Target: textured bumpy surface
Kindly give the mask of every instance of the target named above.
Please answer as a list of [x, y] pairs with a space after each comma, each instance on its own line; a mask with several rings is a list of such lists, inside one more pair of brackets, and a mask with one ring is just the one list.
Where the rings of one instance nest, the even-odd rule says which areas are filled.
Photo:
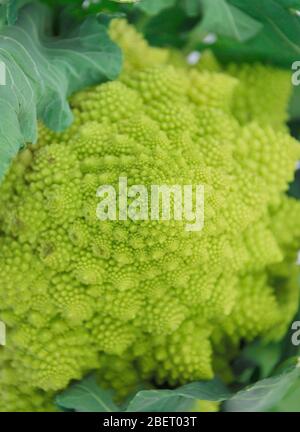
[[[0, 216], [1, 226], [0, 249], [0, 317], [8, 326], [7, 346], [0, 349], [0, 411], [52, 410], [52, 395], [95, 368], [101, 385], [115, 388], [121, 399], [141, 381], [175, 385], [185, 382], [212, 378], [215, 372], [228, 375], [228, 364], [242, 340], [249, 341], [257, 337], [274, 340], [283, 334], [297, 307], [298, 292], [295, 261], [297, 242], [300, 238], [300, 203], [285, 196], [288, 183], [292, 180], [296, 162], [300, 155], [299, 146], [284, 130], [286, 96], [275, 100], [267, 97], [268, 81], [265, 88], [262, 105], [269, 115], [262, 123], [254, 120], [261, 115], [259, 93], [237, 73], [227, 74], [202, 67], [185, 68], [168, 64], [169, 53], [146, 47], [146, 43], [122, 22], [116, 22], [112, 32], [127, 53], [125, 70], [119, 81], [98, 86], [75, 96], [72, 101], [76, 121], [67, 132], [57, 135], [41, 127], [39, 144], [20, 153], [0, 189]], [[186, 232], [182, 221], [102, 222], [96, 219], [97, 188], [103, 184], [118, 185], [119, 176], [127, 176], [129, 184], [205, 184], [205, 228], [200, 232]], [[265, 70], [259, 65], [260, 84]], [[258, 98], [256, 104], [251, 103], [253, 95]], [[266, 80], [271, 75], [267, 67]]]

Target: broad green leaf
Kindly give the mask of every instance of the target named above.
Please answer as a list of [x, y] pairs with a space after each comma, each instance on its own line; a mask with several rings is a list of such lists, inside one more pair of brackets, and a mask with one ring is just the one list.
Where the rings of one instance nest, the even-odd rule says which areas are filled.
[[254, 19], [250, 16], [234, 6], [230, 4], [225, 0], [201, 0], [203, 8], [204, 17], [200, 24], [201, 30], [209, 32], [213, 32], [219, 35], [234, 39], [238, 41], [243, 42], [255, 36], [262, 28], [262, 24]]
[[245, 357], [253, 362], [259, 369], [259, 378], [262, 379], [268, 377], [274, 369], [280, 358], [281, 352], [281, 348], [280, 344], [275, 344], [275, 343], [267, 345], [262, 344], [256, 342], [246, 347], [243, 353]]
[[0, 32], [0, 61], [6, 72], [6, 85], [0, 85], [0, 181], [3, 176], [11, 160], [22, 146], [29, 142], [34, 143], [37, 139], [37, 119], [41, 120], [50, 128], [57, 131], [61, 131], [70, 125], [73, 119], [67, 99], [72, 93], [90, 85], [110, 79], [114, 79], [118, 76], [121, 66], [121, 51], [109, 38], [107, 32], [107, 25], [93, 17], [88, 18], [70, 33], [64, 32], [64, 37], [51, 37], [46, 33], [51, 26], [51, 14], [48, 8], [40, 4], [26, 5], [20, 12], [16, 25], [5, 26]]
[[181, 0], [181, 3], [180, 3], [187, 15], [191, 17], [199, 15], [201, 12], [201, 0]]
[[283, 399], [279, 401], [277, 405], [276, 405], [270, 410], [273, 412], [300, 412], [300, 379], [298, 379], [291, 388]]
[[187, 17], [183, 10], [176, 6], [169, 9], [162, 10], [160, 13], [152, 17], [147, 17], [146, 23], [142, 28], [144, 34], [151, 45], [160, 46], [174, 46], [177, 48], [184, 48], [189, 33], [190, 25], [190, 18]]
[[196, 382], [182, 386], [174, 390], [143, 390], [138, 392], [128, 405], [126, 411], [131, 412], [174, 412], [183, 410], [183, 406], [187, 409], [187, 405], [183, 405], [181, 404], [188, 404], [188, 400], [193, 401], [197, 400], [218, 401], [224, 401], [230, 397], [230, 393], [218, 379], [205, 382]]
[[137, 3], [136, 7], [144, 12], [149, 15], [155, 15], [157, 14], [164, 9], [171, 7], [175, 4], [176, 0], [141, 0]]
[[230, 412], [258, 412], [271, 410], [288, 392], [300, 375], [300, 367], [294, 367], [279, 375], [259, 381], [253, 385], [237, 393], [225, 403], [225, 411]]
[[1, 1], [0, 2], [0, 28], [4, 25], [8, 24], [10, 25], [15, 24], [18, 15], [19, 9], [23, 7], [25, 5], [32, 2], [34, 0], [3, 0]]
[[241, 10], [258, 19], [266, 25], [265, 30], [267, 30], [273, 34], [275, 38], [274, 43], [278, 40], [285, 45], [286, 49], [290, 50], [295, 54], [299, 55], [300, 53], [299, 37], [300, 31], [300, 17], [299, 17], [292, 13], [289, 7], [285, 6], [283, 1], [279, 2], [274, 0], [229, 0], [230, 2]]
[[112, 400], [112, 392], [110, 391], [101, 389], [97, 384], [93, 377], [87, 377], [80, 382], [75, 384], [56, 397], [56, 402], [60, 408], [80, 412], [114, 412], [119, 410]]
[[300, 17], [295, 14], [291, 8], [296, 2], [287, 1], [269, 0], [227, 0], [229, 3], [263, 24], [263, 29], [253, 38], [242, 44], [224, 39], [219, 42], [216, 47], [218, 55], [224, 60], [229, 61], [262, 60], [260, 61], [275, 63], [291, 69], [291, 62], [299, 59], [300, 51]]
[[[289, 188], [288, 195], [300, 200], [300, 170], [297, 170], [295, 174], [295, 178], [293, 182], [291, 183]], [[298, 128], [299, 138], [300, 136], [300, 126], [299, 124]], [[295, 347], [294, 347], [295, 349], [297, 348]]]
[[125, 2], [127, 3], [111, 0], [103, 0], [96, 2], [93, 1], [85, 2], [83, 7], [83, 0], [39, 0], [54, 9], [63, 9], [67, 8], [68, 12], [73, 16], [80, 20], [87, 16], [105, 12], [114, 13], [123, 12], [123, 11], [133, 7], [134, 3]]
[[300, 8], [300, 0], [277, 0], [277, 2], [281, 5], [286, 8]]
[[232, 366], [234, 374], [238, 383], [246, 385], [268, 377], [276, 371], [276, 367], [282, 360], [282, 342], [265, 344], [258, 340], [246, 345], [239, 356], [233, 361]]

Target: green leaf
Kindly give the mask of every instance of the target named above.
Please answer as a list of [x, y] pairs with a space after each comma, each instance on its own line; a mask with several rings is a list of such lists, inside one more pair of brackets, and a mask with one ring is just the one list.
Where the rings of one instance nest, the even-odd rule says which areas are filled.
[[277, 2], [281, 5], [286, 8], [300, 8], [300, 0], [277, 0]]
[[[176, 6], [162, 11], [158, 14], [152, 17], [148, 17], [146, 24], [142, 28], [144, 34], [151, 45], [160, 46], [175, 46], [176, 48], [180, 48], [184, 47], [187, 38], [189, 34], [191, 18], [188, 18], [185, 14], [183, 10]], [[156, 30], [159, 28], [159, 32]]]
[[242, 10], [265, 23], [266, 29], [276, 37], [274, 42], [277, 40], [293, 53], [299, 56], [300, 52], [299, 40], [300, 24], [300, 18], [292, 13], [290, 9], [290, 1], [288, 7], [283, 1], [279, 2], [272, 0], [228, 0], [233, 4]]
[[221, 382], [217, 379], [205, 382], [196, 382], [182, 386], [174, 390], [140, 390], [136, 394], [131, 396], [120, 406], [116, 406], [112, 400], [113, 392], [101, 389], [95, 381], [94, 377], [90, 376], [80, 382], [73, 385], [68, 389], [56, 397], [56, 403], [61, 409], [82, 412], [107, 412], [111, 411], [140, 412], [180, 412], [192, 410], [195, 405], [195, 401], [201, 400], [214, 401], [223, 401], [232, 395]]
[[262, 24], [236, 7], [231, 5], [225, 0], [201, 0], [203, 7], [204, 17], [200, 25], [202, 31], [213, 32], [219, 35], [234, 39], [238, 41], [243, 42], [255, 36], [262, 28]]
[[136, 7], [144, 12], [149, 15], [155, 15], [157, 14], [164, 9], [171, 7], [175, 4], [176, 0], [141, 0], [137, 3]]
[[32, 2], [32, 0], [4, 0], [0, 6], [0, 27], [1, 29], [3, 25], [12, 25], [16, 22], [19, 10], [21, 8], [25, 5]]
[[183, 9], [187, 15], [191, 17], [199, 15], [201, 12], [201, 0], [181, 0], [181, 4]]
[[244, 357], [250, 360], [255, 364], [256, 364], [259, 369], [259, 378], [262, 379], [268, 377], [274, 369], [280, 358], [281, 352], [281, 348], [280, 344], [273, 343], [266, 345], [259, 343], [255, 342], [255, 343], [248, 345], [245, 349], [243, 353]]
[[240, 391], [225, 403], [225, 411], [230, 412], [258, 412], [271, 410], [288, 392], [300, 375], [300, 371], [299, 367], [294, 367], [287, 370], [283, 373], [279, 375], [259, 381], [253, 385], [248, 387], [245, 389]]
[[102, 0], [97, 2], [91, 1], [85, 3], [83, 8], [83, 0], [39, 0], [48, 5], [53, 9], [58, 10], [62, 10], [67, 9], [71, 15], [79, 20], [84, 18], [90, 15], [95, 15], [101, 12], [110, 13], [117, 13], [127, 11], [133, 8], [133, 3], [115, 1], [111, 0]]
[[271, 411], [274, 412], [300, 412], [300, 379], [298, 379], [292, 386], [291, 388], [283, 399], [278, 402], [278, 404], [273, 407]]
[[272, 0], [227, 0], [229, 3], [263, 24], [263, 29], [253, 38], [242, 44], [230, 41], [225, 38], [219, 41], [215, 48], [222, 59], [226, 61], [251, 61], [253, 60], [274, 63], [291, 69], [291, 63], [299, 58], [300, 52], [300, 47], [299, 43], [300, 37], [300, 17], [296, 15], [290, 6], [297, 2]]
[[56, 397], [56, 402], [60, 408], [80, 412], [115, 412], [119, 410], [112, 400], [112, 392], [107, 390], [103, 390], [98, 386], [93, 377], [87, 377], [80, 382], [75, 384]]
[[129, 403], [126, 410], [128, 412], [174, 412], [182, 410], [183, 406], [187, 409], [187, 405], [183, 405], [181, 404], [188, 404], [189, 399], [192, 402], [196, 400], [219, 401], [223, 401], [230, 397], [230, 393], [222, 383], [217, 379], [205, 382], [196, 382], [182, 386], [174, 390], [145, 390], [139, 391]]
[[[300, 200], [300, 170], [297, 170], [295, 174], [295, 176], [294, 180], [290, 185], [288, 192], [288, 195], [297, 199]], [[299, 136], [300, 138], [300, 125], [298, 125], [298, 130]], [[294, 347], [295, 351], [297, 348], [298, 347]]]
[[15, 26], [6, 26], [0, 32], [0, 62], [5, 65], [6, 73], [6, 85], [0, 85], [0, 109], [1, 113], [0, 128], [0, 179], [2, 178], [10, 162], [20, 148], [29, 142], [34, 143], [37, 138], [37, 119], [41, 120], [50, 128], [57, 131], [61, 131], [70, 125], [73, 119], [67, 99], [72, 93], [93, 84], [116, 78], [120, 72], [121, 64], [121, 53], [119, 48], [109, 39], [106, 25], [95, 17], [89, 17], [81, 24], [70, 32], [64, 32], [64, 37], [52, 37], [47, 34], [50, 27], [52, 18], [48, 8], [40, 4], [26, 5], [21, 11]]

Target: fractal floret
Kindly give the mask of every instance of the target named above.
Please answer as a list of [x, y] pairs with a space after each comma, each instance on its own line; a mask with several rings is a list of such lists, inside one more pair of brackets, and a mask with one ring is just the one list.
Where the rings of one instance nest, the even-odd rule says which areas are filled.
[[[241, 342], [255, 339], [274, 340], [281, 337], [296, 311], [298, 298], [296, 258], [297, 241], [300, 237], [300, 203], [285, 195], [289, 182], [293, 179], [296, 162], [300, 156], [300, 147], [284, 128], [285, 106], [278, 107], [278, 114], [268, 122], [257, 122], [249, 100], [260, 95], [233, 73], [171, 65], [171, 55], [143, 46], [144, 66], [138, 50], [127, 57], [127, 65], [119, 80], [94, 87], [75, 95], [71, 101], [75, 119], [70, 129], [60, 134], [51, 132], [41, 125], [38, 143], [23, 150], [16, 159], [0, 189], [0, 319], [7, 325], [7, 345], [0, 349], [0, 385], [1, 411], [51, 410], [53, 395], [90, 372], [95, 370], [100, 384], [115, 389], [119, 399], [125, 398], [140, 383], [174, 386], [196, 380], [207, 380], [224, 373]], [[128, 185], [203, 185], [205, 198], [204, 227], [198, 231], [186, 231], [184, 220], [99, 220], [96, 212], [99, 201], [97, 190], [102, 185], [112, 185], [118, 191], [120, 178], [128, 178]], [[273, 98], [262, 95], [269, 104], [272, 112]], [[115, 37], [123, 37], [115, 28]], [[277, 104], [287, 102], [283, 96]], [[149, 50], [152, 60], [144, 53]], [[271, 72], [267, 67], [266, 80]]]

